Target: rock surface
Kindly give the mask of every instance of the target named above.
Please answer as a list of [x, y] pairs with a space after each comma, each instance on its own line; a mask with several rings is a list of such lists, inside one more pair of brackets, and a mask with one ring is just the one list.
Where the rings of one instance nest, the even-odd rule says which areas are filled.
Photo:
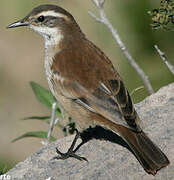
[[144, 130], [149, 136], [163, 151], [168, 157], [171, 163], [168, 167], [161, 170], [154, 176], [147, 174], [133, 155], [124, 147], [110, 141], [92, 140], [83, 145], [78, 151], [77, 154], [87, 157], [89, 162], [81, 161], [70, 158], [66, 160], [50, 160], [56, 155], [55, 148], [59, 146], [59, 150], [65, 152], [68, 148], [73, 140], [74, 136], [66, 137], [48, 145], [42, 148], [24, 161], [19, 163], [6, 174], [11, 176], [13, 180], [141, 180], [174, 180], [174, 83], [162, 88], [158, 92], [151, 96], [150, 96], [140, 103], [135, 106], [144, 124]]

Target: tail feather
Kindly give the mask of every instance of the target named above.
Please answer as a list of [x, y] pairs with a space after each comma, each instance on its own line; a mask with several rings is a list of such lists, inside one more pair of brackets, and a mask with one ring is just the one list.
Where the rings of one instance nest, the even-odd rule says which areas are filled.
[[140, 132], [136, 132], [131, 129], [128, 128], [121, 125], [119, 125], [111, 121], [104, 118], [98, 117], [95, 113], [94, 119], [99, 121], [101, 126], [102, 123], [103, 125], [103, 126], [107, 128], [116, 133], [120, 133], [119, 134], [127, 143], [139, 162], [147, 173], [154, 175], [158, 172], [157, 171], [164, 167], [166, 167], [170, 163], [166, 155], [154, 144], [142, 130]]
[[158, 172], [157, 171], [166, 166], [170, 163], [168, 159], [164, 153], [150, 140], [146, 134], [142, 131], [138, 133], [133, 131], [126, 128], [123, 128], [120, 134], [122, 135], [122, 136], [128, 144], [138, 160], [146, 172], [150, 174], [154, 175]]

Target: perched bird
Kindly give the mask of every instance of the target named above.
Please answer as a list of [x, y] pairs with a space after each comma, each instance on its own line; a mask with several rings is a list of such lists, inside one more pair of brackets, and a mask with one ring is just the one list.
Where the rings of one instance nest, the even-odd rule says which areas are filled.
[[[120, 76], [107, 56], [96, 46], [92, 42], [88, 40], [71, 14], [61, 7], [54, 5], [40, 5], [32, 10], [25, 18], [8, 26], [8, 28], [12, 28], [20, 26], [26, 26], [37, 32], [45, 38], [45, 65], [46, 75], [50, 90], [57, 100], [61, 105], [77, 124], [78, 128], [81, 132], [90, 126], [101, 126], [112, 131], [113, 132], [119, 134], [128, 144], [138, 160], [147, 173], [155, 175], [157, 171], [169, 164], [169, 160], [165, 155], [147, 136], [142, 129], [139, 117], [135, 109], [128, 91], [125, 86]], [[74, 157], [81, 160], [86, 158], [76, 155], [73, 147], [79, 135], [78, 132], [69, 151], [63, 155], [57, 148], [57, 152], [62, 156], [56, 159], [63, 158]]]

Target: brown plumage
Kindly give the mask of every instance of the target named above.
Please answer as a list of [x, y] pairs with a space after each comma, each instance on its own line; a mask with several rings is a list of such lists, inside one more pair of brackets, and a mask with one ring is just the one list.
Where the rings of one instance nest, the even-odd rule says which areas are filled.
[[[109, 59], [102, 51], [86, 38], [70, 13], [61, 8], [54, 5], [43, 5], [36, 8], [26, 17], [21, 21], [22, 25], [27, 24], [40, 33], [45, 37], [46, 45], [46, 52], [45, 65], [50, 89], [57, 100], [73, 119], [77, 123], [78, 127], [81, 131], [91, 126], [99, 125], [112, 131], [119, 134], [128, 144], [138, 160], [148, 174], [149, 173], [155, 175], [158, 170], [168, 165], [169, 161], [165, 155], [147, 136], [142, 130], [140, 119], [134, 107], [130, 96], [119, 74], [115, 69]], [[44, 16], [44, 12], [47, 12], [43, 21], [44, 22], [38, 22], [38, 14]], [[15, 27], [14, 23], [8, 27]], [[46, 26], [47, 31], [43, 30]], [[18, 22], [15, 26], [19, 26]], [[53, 17], [54, 14], [57, 17]], [[55, 31], [57, 27], [58, 31]]]
[[[168, 165], [169, 161], [165, 155], [147, 136], [141, 129], [138, 115], [136, 112], [129, 94], [122, 80], [110, 61], [104, 54], [89, 41], [87, 39], [83, 39], [77, 47], [71, 42], [71, 48], [66, 49], [55, 55], [52, 70], [64, 78], [64, 81], [58, 81], [53, 75], [52, 80], [54, 86], [55, 96], [57, 99], [82, 129], [84, 129], [90, 126], [99, 125], [109, 129], [119, 134], [128, 144], [145, 170], [149, 173], [155, 175], [158, 170]], [[95, 111], [92, 112], [80, 104], [76, 103], [75, 99], [82, 99]], [[64, 103], [66, 102], [59, 96], [68, 97], [69, 103]], [[106, 88], [102, 87], [101, 83], [103, 83]]]

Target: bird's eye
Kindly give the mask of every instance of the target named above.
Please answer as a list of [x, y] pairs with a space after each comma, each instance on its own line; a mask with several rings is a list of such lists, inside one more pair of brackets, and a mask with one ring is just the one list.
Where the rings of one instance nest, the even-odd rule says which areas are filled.
[[36, 19], [40, 22], [43, 22], [45, 18], [43, 17], [45, 16], [40, 16]]

